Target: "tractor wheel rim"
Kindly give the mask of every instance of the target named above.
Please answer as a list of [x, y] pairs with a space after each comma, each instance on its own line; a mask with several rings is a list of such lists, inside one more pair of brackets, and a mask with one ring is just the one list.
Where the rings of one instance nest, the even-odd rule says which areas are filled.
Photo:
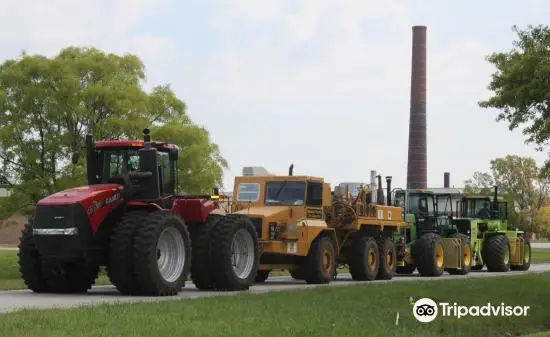
[[323, 270], [326, 272], [330, 271], [330, 270], [332, 266], [332, 261], [330, 252], [327, 250], [326, 249], [323, 255]]
[[471, 264], [472, 258], [471, 249], [469, 245], [465, 245], [464, 248], [464, 258], [463, 262], [464, 266], [470, 266]]
[[369, 248], [368, 259], [368, 266], [370, 270], [373, 270], [375, 268], [376, 262], [376, 255], [374, 251], [375, 250], [371, 248], [370, 250]]
[[157, 264], [160, 275], [166, 282], [175, 282], [181, 275], [185, 266], [186, 256], [186, 249], [184, 240], [180, 232], [175, 227], [168, 227], [163, 230], [159, 237], [157, 244]]
[[530, 261], [530, 249], [529, 245], [525, 244], [524, 247], [524, 263], [529, 263]]
[[254, 242], [252, 235], [245, 229], [240, 229], [234, 234], [231, 246], [232, 260], [232, 266], [236, 276], [242, 279], [248, 278], [253, 268], [255, 259]]
[[442, 268], [443, 267], [444, 257], [444, 253], [443, 248], [442, 246], [438, 244], [436, 247], [435, 253], [436, 263], [438, 268]]

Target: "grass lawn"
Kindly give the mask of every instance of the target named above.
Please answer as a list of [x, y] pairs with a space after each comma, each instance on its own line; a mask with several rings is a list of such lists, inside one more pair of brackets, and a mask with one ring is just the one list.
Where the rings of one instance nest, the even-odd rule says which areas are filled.
[[[324, 287], [294, 292], [280, 292], [257, 295], [244, 294], [235, 296], [154, 303], [103, 305], [93, 308], [82, 308], [70, 310], [25, 311], [0, 315], [0, 337], [104, 336], [233, 336], [237, 337], [278, 336], [451, 336], [514, 336], [550, 330], [550, 315], [547, 309], [550, 305], [550, 273], [544, 273], [498, 278], [390, 283], [371, 283], [341, 287]], [[504, 303], [508, 305], [531, 306], [526, 317], [446, 317], [441, 314], [431, 323], [416, 322], [408, 296], [433, 298], [436, 302], [448, 302], [466, 306]], [[395, 324], [397, 312], [400, 316], [399, 325]]]
[[[17, 262], [17, 251], [0, 251], [0, 290], [6, 290], [25, 289], [26, 287], [20, 277]], [[550, 249], [537, 249], [533, 248], [532, 255], [532, 263], [539, 263], [550, 262]], [[102, 270], [96, 281], [96, 285], [109, 285], [110, 283], [108, 278]], [[287, 276], [288, 272], [273, 271], [270, 276]], [[346, 273], [348, 272], [346, 268], [342, 268], [337, 271], [340, 273]]]

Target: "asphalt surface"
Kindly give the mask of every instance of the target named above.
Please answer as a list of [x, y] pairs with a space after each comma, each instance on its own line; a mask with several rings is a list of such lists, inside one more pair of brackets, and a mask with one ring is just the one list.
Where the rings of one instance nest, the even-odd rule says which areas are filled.
[[[547, 243], [531, 243], [532, 248], [543, 248], [550, 249], [550, 243], [546, 242]], [[16, 251], [19, 249], [16, 247], [12, 247], [0, 246], [0, 251]]]
[[352, 281], [349, 274], [338, 275], [338, 279], [327, 285], [307, 285], [303, 282], [297, 281], [289, 277], [270, 277], [265, 284], [258, 284], [251, 287], [249, 291], [235, 292], [220, 292], [198, 291], [190, 281], [177, 296], [167, 297], [137, 297], [120, 295], [113, 286], [102, 286], [94, 287], [88, 294], [78, 295], [36, 294], [27, 290], [7, 291], [0, 291], [0, 314], [27, 308], [44, 309], [67, 308], [105, 303], [139, 302], [202, 298], [213, 296], [227, 296], [242, 293], [261, 293], [302, 289], [323, 286], [343, 286], [360, 283], [368, 284], [398, 282], [403, 282], [425, 280], [436, 281], [448, 279], [488, 277], [504, 277], [529, 273], [539, 273], [550, 271], [550, 263], [532, 264], [530, 270], [523, 272], [513, 271], [505, 273], [490, 273], [484, 270], [480, 271], [474, 271], [464, 276], [452, 276], [446, 273], [440, 277], [433, 278], [421, 277], [416, 273], [411, 276], [396, 275], [392, 280], [381, 281], [361, 282]]

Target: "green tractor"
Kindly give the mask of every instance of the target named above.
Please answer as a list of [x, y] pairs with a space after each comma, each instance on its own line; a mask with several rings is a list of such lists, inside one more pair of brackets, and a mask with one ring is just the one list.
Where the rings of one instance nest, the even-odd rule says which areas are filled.
[[510, 270], [529, 270], [531, 261], [531, 247], [530, 242], [523, 231], [508, 227], [508, 204], [502, 197], [498, 197], [498, 187], [495, 185], [493, 198], [486, 196], [469, 196], [463, 195], [457, 203], [457, 216], [453, 218], [449, 226], [445, 226], [439, 229], [451, 235], [467, 237], [471, 244], [473, 257], [472, 270], [480, 270], [486, 265], [488, 271], [495, 272], [506, 272]]
[[452, 206], [439, 212], [438, 205], [442, 204], [440, 199], [449, 198], [447, 204], [451, 206], [450, 195], [436, 195], [433, 191], [417, 189], [396, 189], [394, 193], [394, 205], [403, 207], [403, 216], [404, 224], [400, 230], [394, 237], [396, 242], [398, 259], [396, 270], [397, 274], [412, 274], [417, 268], [420, 275], [425, 276], [440, 276], [445, 271], [454, 274], [466, 274], [470, 271], [472, 258], [470, 241], [463, 235], [445, 230], [450, 226], [452, 217]]

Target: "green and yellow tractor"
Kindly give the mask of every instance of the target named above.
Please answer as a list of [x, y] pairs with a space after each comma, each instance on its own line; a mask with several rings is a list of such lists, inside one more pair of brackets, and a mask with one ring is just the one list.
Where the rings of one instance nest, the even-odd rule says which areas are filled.
[[498, 196], [498, 187], [494, 186], [494, 196], [471, 196], [463, 195], [456, 205], [457, 214], [448, 225], [440, 227], [438, 231], [442, 231], [449, 235], [459, 235], [468, 237], [472, 247], [472, 269], [480, 271], [485, 265], [488, 271], [495, 272], [506, 272], [510, 270], [529, 270], [531, 261], [531, 247], [529, 239], [524, 232], [515, 228], [509, 228], [508, 219], [508, 204], [503, 198]]
[[468, 238], [463, 234], [440, 230], [450, 224], [452, 213], [445, 210], [439, 211], [437, 206], [441, 203], [436, 199], [445, 197], [444, 195], [438, 196], [432, 191], [420, 189], [396, 189], [394, 193], [394, 205], [402, 207], [404, 224], [394, 238], [396, 242], [398, 261], [396, 268], [397, 274], [412, 274], [417, 268], [420, 275], [425, 276], [439, 276], [445, 271], [454, 274], [466, 274], [470, 271], [472, 258], [472, 249]]

